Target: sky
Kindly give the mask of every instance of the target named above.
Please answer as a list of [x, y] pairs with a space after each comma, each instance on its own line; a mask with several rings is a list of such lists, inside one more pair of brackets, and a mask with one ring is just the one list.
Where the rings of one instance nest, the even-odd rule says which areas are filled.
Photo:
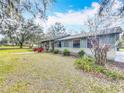
[[[48, 19], [45, 23], [39, 16], [39, 14], [37, 14], [37, 17], [33, 20], [37, 23], [35, 24], [39, 24], [44, 27], [49, 27], [55, 23], [55, 22], [59, 22], [63, 24], [64, 24], [65, 28], [66, 28], [68, 33], [79, 33], [85, 28], [82, 26], [87, 17], [92, 15], [95, 14], [98, 8], [99, 4], [96, 2], [99, 0], [56, 0], [56, 2], [51, 5], [48, 9], [47, 14]], [[31, 18], [30, 14], [25, 13], [25, 15], [24, 13], [25, 18]], [[2, 38], [1, 34], [0, 36], [0, 40]], [[46, 31], [48, 30], [46, 29], [45, 29]]]
[[37, 15], [37, 19], [36, 17], [35, 22], [39, 24], [44, 25], [44, 27], [49, 27], [55, 23], [55, 22], [59, 22], [63, 24], [64, 24], [65, 28], [66, 26], [67, 31], [71, 33], [71, 32], [76, 33], [80, 33], [80, 31], [82, 31], [84, 27], [83, 26], [84, 23], [87, 18], [88, 17], [94, 15], [98, 9], [99, 6], [98, 1], [99, 0], [56, 0], [56, 2], [49, 8], [47, 13], [48, 19], [45, 23], [45, 25], [41, 18], [40, 19], [38, 13]]
[[[87, 31], [86, 27], [85, 26], [87, 18], [91, 17], [96, 14], [98, 10], [100, 5], [99, 5], [98, 1], [100, 0], [55, 0], [57, 1], [50, 6], [49, 7], [47, 11], [47, 21], [44, 22], [43, 18], [42, 20], [39, 14], [37, 14], [36, 18], [34, 20], [35, 23], [38, 24], [39, 24], [45, 28], [45, 31], [49, 31], [46, 29], [48, 28], [52, 25], [57, 22], [59, 22], [63, 24], [64, 24], [65, 27], [68, 33], [73, 34], [77, 34], [83, 31]], [[30, 14], [25, 13], [25, 15], [24, 13], [25, 18], [31, 18]], [[118, 7], [118, 5], [117, 3], [114, 7], [114, 8]]]
[[87, 7], [91, 7], [91, 6], [93, 2], [97, 2], [99, 0], [58, 0], [53, 4], [53, 8], [54, 12], [58, 12], [65, 13], [71, 10], [76, 11], [80, 11], [85, 8]]

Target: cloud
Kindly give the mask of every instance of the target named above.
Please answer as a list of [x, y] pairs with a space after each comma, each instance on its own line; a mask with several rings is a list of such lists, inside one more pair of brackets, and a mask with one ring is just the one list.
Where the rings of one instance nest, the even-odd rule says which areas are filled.
[[99, 4], [95, 2], [93, 2], [90, 8], [87, 8], [87, 7], [84, 9], [80, 11], [77, 11], [69, 10], [67, 13], [55, 12], [54, 15], [50, 16], [48, 16], [48, 19], [45, 23], [44, 25], [44, 22], [39, 16], [38, 14], [36, 18], [35, 21], [37, 24], [41, 24], [41, 25], [46, 27], [47, 24], [47, 28], [48, 27], [56, 22], [59, 22], [67, 26], [68, 25], [83, 25], [86, 19], [90, 16], [92, 16], [96, 14], [98, 10], [99, 6]]
[[[83, 9], [79, 11], [69, 10], [67, 10], [69, 11], [65, 13], [59, 12], [55, 12], [54, 15], [50, 16], [48, 16], [48, 20], [45, 22], [39, 17], [39, 13], [37, 16], [35, 20], [36, 24], [40, 24], [41, 25], [47, 29], [46, 27], [50, 27], [52, 25], [56, 22], [60, 22], [60, 23], [64, 24], [68, 32], [70, 31], [71, 32], [69, 33], [74, 32], [76, 33], [81, 31], [82, 29], [86, 31], [87, 29], [86, 25], [85, 27], [85, 20], [86, 22], [87, 18], [92, 17], [97, 13], [100, 6], [97, 2], [93, 2], [91, 6], [92, 7], [86, 7]], [[106, 22], [113, 22], [115, 23], [111, 24], [112, 28], [114, 26], [119, 26], [123, 27], [124, 30], [124, 26], [122, 25], [124, 22], [124, 21], [121, 20], [123, 19], [118, 19], [120, 20], [112, 21], [114, 20], [108, 21]], [[115, 0], [116, 2], [113, 6], [112, 8], [115, 10], [121, 7], [122, 2], [117, 1]]]

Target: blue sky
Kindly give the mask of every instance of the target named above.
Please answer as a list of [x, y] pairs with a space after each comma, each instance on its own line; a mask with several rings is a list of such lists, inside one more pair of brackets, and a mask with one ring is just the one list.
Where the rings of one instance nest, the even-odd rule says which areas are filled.
[[[94, 14], [94, 12], [95, 12], [98, 5], [98, 3], [97, 5], [98, 0], [56, 0], [55, 4], [54, 2], [53, 4], [48, 10], [47, 17], [48, 15], [48, 20], [45, 24], [47, 24], [48, 27], [56, 22], [60, 22], [65, 25], [65, 26], [68, 31], [68, 32], [72, 33], [70, 32], [78, 33], [86, 27], [83, 27], [82, 24], [83, 22], [89, 14], [90, 15]], [[39, 24], [44, 25], [44, 24], [40, 18], [36, 17], [38, 18], [34, 19], [35, 22]], [[31, 18], [30, 14], [26, 13], [23, 15], [27, 18]], [[0, 37], [1, 39], [1, 35]]]
[[[86, 20], [86, 17], [92, 15], [94, 15], [94, 13], [98, 7], [98, 0], [55, 0], [57, 1], [53, 3], [48, 9], [47, 13], [48, 19], [46, 23], [45, 24], [47, 24], [47, 28], [48, 27], [56, 22], [60, 22], [60, 23], [64, 24], [67, 29], [67, 30], [75, 32], [80, 32], [82, 29], [83, 21]], [[33, 19], [37, 22], [36, 23], [43, 25], [44, 25], [43, 21], [42, 23], [43, 20], [40, 18], [38, 18], [40, 16], [37, 14], [37, 18], [35, 19]], [[25, 18], [31, 19], [29, 18], [31, 18], [30, 14], [26, 13], [24, 13]], [[36, 0], [39, 1], [41, 0]], [[46, 27], [45, 25], [44, 27]]]
[[[82, 26], [84, 22], [84, 20], [86, 20], [88, 16], [94, 15], [96, 12], [98, 8], [99, 4], [98, 5], [98, 0], [56, 0], [56, 1], [48, 10], [47, 14], [48, 18], [47, 25], [48, 27], [56, 22], [59, 22], [65, 25], [66, 29], [70, 32], [70, 31], [79, 33], [84, 27], [82, 27]], [[42, 25], [43, 24], [41, 19], [40, 18], [36, 18], [35, 21], [40, 24]]]
[[68, 10], [72, 10], [79, 11], [85, 8], [86, 7], [90, 7], [93, 2], [97, 2], [99, 0], [56, 0], [56, 1], [53, 6], [53, 10], [56, 12], [67, 12]]

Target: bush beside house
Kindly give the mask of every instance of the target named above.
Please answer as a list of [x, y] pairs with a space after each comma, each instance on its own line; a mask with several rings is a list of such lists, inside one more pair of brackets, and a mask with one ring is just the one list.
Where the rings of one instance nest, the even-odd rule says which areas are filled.
[[82, 50], [78, 52], [78, 56], [81, 57], [83, 57], [85, 54], [84, 50]]
[[53, 53], [55, 54], [59, 54], [60, 51], [58, 50], [54, 50]]
[[70, 56], [70, 51], [66, 49], [63, 51], [63, 55], [66, 56]]

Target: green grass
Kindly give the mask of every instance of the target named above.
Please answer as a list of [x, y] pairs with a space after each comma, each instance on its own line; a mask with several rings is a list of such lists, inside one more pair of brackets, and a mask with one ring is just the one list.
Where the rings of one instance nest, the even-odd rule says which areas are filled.
[[2, 49], [4, 50], [0, 50], [0, 54], [3, 53], [12, 53], [25, 52], [32, 52], [32, 49], [4, 49], [6, 50]]
[[119, 50], [124, 52], [124, 49], [121, 49]]
[[11, 53], [15, 53], [26, 52], [30, 52], [33, 50], [29, 49], [9, 49], [11, 50], [8, 49], [6, 50], [0, 50], [0, 84], [1, 86], [4, 82], [6, 77], [5, 76], [5, 75], [13, 72], [16, 71], [17, 66], [21, 63], [18, 62], [18, 57], [16, 55], [12, 55]]
[[0, 46], [0, 48], [19, 48], [19, 46], [2, 46], [4, 45]]
[[[1, 49], [6, 48], [11, 48], [9, 49], [14, 48], [20, 48], [20, 46], [2, 46], [4, 45], [0, 46], [0, 48], [3, 48]], [[24, 46], [23, 48], [29, 48], [25, 46]]]
[[[102, 79], [97, 78], [83, 72], [76, 69], [75, 68], [73, 64], [76, 59], [71, 57], [65, 57], [58, 55], [54, 55], [46, 53], [42, 53], [22, 54], [11, 54], [5, 51], [3, 52], [5, 53], [0, 54], [0, 65], [2, 68], [0, 71], [1, 75], [0, 76], [1, 77], [0, 80], [1, 84], [0, 85], [0, 93], [117, 93], [121, 92], [123, 93], [124, 89], [124, 81], [113, 82]], [[26, 52], [30, 50], [28, 50], [9, 50], [9, 52]]]
[[0, 85], [3, 85], [5, 80], [6, 80], [6, 75], [10, 73], [14, 73], [12, 72], [16, 71], [17, 66], [21, 63], [18, 63], [17, 59], [19, 59], [15, 57], [17, 56], [13, 57], [13, 55], [9, 55], [4, 53], [1, 53], [0, 56]]

